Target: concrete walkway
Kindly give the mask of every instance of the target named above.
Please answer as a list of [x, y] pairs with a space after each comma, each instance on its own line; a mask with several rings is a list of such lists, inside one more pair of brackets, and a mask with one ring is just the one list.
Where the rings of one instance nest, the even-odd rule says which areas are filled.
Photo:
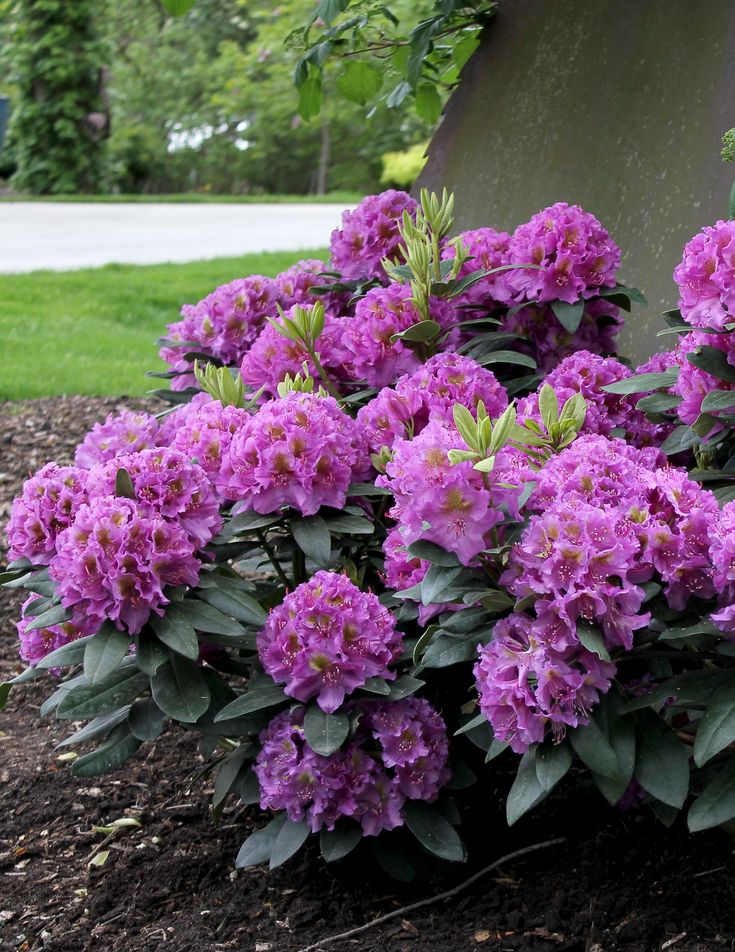
[[113, 262], [145, 264], [173, 261], [178, 262], [264, 251], [313, 249], [328, 246], [331, 230], [338, 225], [343, 208], [337, 204], [181, 204], [27, 203], [0, 203], [0, 272], [23, 272], [43, 268], [61, 270], [101, 265]]

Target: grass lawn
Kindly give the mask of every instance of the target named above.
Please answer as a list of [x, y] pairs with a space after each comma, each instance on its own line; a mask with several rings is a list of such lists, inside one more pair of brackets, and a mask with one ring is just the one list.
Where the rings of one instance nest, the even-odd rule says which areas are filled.
[[298, 252], [274, 252], [188, 263], [141, 266], [117, 265], [63, 272], [42, 271], [13, 275], [0, 274], [2, 301], [0, 308], [0, 338], [3, 358], [0, 367], [0, 401], [70, 394], [107, 395], [139, 395], [166, 383], [144, 376], [146, 370], [166, 369], [158, 357], [155, 340], [164, 334], [167, 323], [177, 320], [181, 305], [198, 301], [218, 285], [256, 272], [272, 276], [290, 266], [299, 258], [328, 256], [323, 249]]
[[202, 204], [206, 203], [239, 204], [339, 204], [344, 205], [357, 204], [365, 194], [348, 191], [336, 191], [321, 195], [285, 195], [281, 194], [265, 195], [225, 195], [202, 193], [150, 194], [34, 195], [28, 195], [17, 193], [0, 194], [0, 202], [107, 203], [187, 203]]

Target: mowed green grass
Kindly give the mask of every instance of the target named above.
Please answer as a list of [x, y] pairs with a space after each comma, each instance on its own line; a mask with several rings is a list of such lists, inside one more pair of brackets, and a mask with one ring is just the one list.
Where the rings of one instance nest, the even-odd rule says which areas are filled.
[[25, 274], [0, 274], [0, 400], [15, 400], [71, 394], [98, 395], [139, 395], [167, 383], [145, 376], [145, 371], [166, 369], [157, 355], [156, 339], [164, 335], [167, 323], [178, 320], [182, 304], [197, 302], [218, 285], [255, 273], [273, 276], [303, 257], [327, 257], [327, 252], [323, 249], [294, 252], [275, 252], [181, 264], [166, 264], [145, 266], [115, 265], [64, 272], [38, 271]]

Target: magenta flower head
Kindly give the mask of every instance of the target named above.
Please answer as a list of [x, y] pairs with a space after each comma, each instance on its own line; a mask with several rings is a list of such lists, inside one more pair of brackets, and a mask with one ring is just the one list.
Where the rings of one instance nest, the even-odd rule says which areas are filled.
[[247, 423], [250, 417], [247, 411], [230, 405], [226, 406], [205, 394], [203, 400], [199, 401], [194, 409], [182, 415], [176, 428], [171, 430], [170, 448], [181, 453], [188, 459], [200, 466], [213, 484], [218, 480], [224, 454], [228, 451], [233, 435]]
[[588, 724], [590, 712], [602, 694], [608, 692], [616, 667], [578, 644], [563, 651], [556, 650], [546, 640], [543, 624], [523, 614], [515, 613], [495, 624], [493, 641], [479, 648], [480, 659], [474, 668], [481, 712], [489, 722], [497, 739], [508, 743], [516, 753], [524, 753], [531, 745], [542, 742], [549, 732], [555, 743], [562, 741], [568, 728]]
[[196, 585], [201, 564], [194, 554], [194, 545], [181, 527], [127, 498], [101, 496], [80, 507], [73, 522], [57, 539], [57, 552], [50, 564], [49, 570], [63, 605], [98, 628], [107, 618], [132, 635], [140, 631], [152, 612], [162, 615], [169, 600], [164, 593], [165, 586]]
[[621, 257], [620, 249], [595, 217], [578, 206], [561, 202], [542, 210], [531, 218], [529, 222], [518, 227], [510, 240], [508, 254], [511, 263], [521, 265], [528, 263], [538, 267], [532, 268], [519, 267], [508, 272], [506, 281], [518, 300], [542, 303], [558, 300], [573, 303], [580, 298], [589, 298], [598, 294], [601, 288], [614, 286]]
[[508, 406], [507, 393], [494, 374], [470, 358], [448, 352], [438, 354], [430, 358], [412, 374], [400, 377], [393, 388], [385, 388], [369, 403], [358, 412], [358, 425], [363, 428], [371, 451], [378, 452], [383, 445], [391, 446], [397, 438], [417, 435], [432, 420], [438, 419], [453, 426], [453, 406], [457, 403], [464, 405], [475, 415], [478, 403], [482, 401], [490, 418], [497, 419]]
[[296, 304], [307, 306], [312, 305], [317, 298], [309, 292], [313, 286], [325, 286], [331, 279], [321, 274], [330, 269], [326, 263], [317, 259], [302, 259], [285, 271], [277, 275], [275, 279], [279, 304], [286, 310]]
[[[487, 227], [462, 232], [458, 235], [470, 256], [461, 267], [458, 276], [459, 280], [479, 270], [489, 271], [510, 264], [509, 251], [510, 237], [508, 233]], [[461, 294], [457, 299], [459, 304], [490, 308], [497, 304], [508, 304], [513, 298], [513, 293], [505, 281], [510, 271], [500, 271], [496, 273], [485, 276]], [[453, 259], [455, 255], [455, 246], [448, 242], [442, 252], [442, 259]]]
[[75, 465], [87, 469], [123, 454], [139, 451], [159, 445], [160, 437], [160, 427], [155, 417], [143, 412], [134, 412], [125, 410], [115, 415], [109, 414], [104, 423], [96, 423], [78, 447], [75, 454]]
[[735, 323], [735, 220], [719, 221], [713, 226], [707, 226], [690, 240], [685, 247], [681, 263], [676, 268], [673, 276], [680, 290], [679, 306], [682, 316], [694, 327], [724, 330], [728, 324]]
[[486, 548], [488, 533], [505, 518], [500, 504], [512, 503], [512, 497], [520, 495], [521, 487], [505, 488], [506, 455], [503, 450], [497, 455], [495, 468], [488, 477], [474, 469], [470, 461], [451, 464], [448, 458], [448, 450], [465, 448], [457, 432], [438, 420], [433, 420], [414, 440], [399, 440], [394, 443], [392, 458], [386, 468], [386, 474], [376, 480], [376, 484], [390, 489], [396, 502], [388, 514], [398, 524], [404, 544], [408, 545], [420, 538], [431, 541], [456, 554], [464, 564], [471, 564], [479, 552]]
[[350, 818], [361, 824], [363, 836], [372, 836], [403, 825], [402, 809], [407, 800], [433, 801], [450, 777], [446, 728], [441, 718], [424, 699], [410, 699], [366, 705], [361, 709], [351, 704], [348, 710], [363, 711], [356, 732], [341, 749], [328, 756], [317, 755], [306, 743], [303, 725], [304, 711], [301, 707], [279, 714], [260, 735], [261, 749], [253, 769], [260, 782], [262, 809], [285, 810], [291, 821], [306, 820], [313, 833], [323, 829], [332, 830], [341, 818]]
[[22, 492], [12, 503], [10, 519], [6, 528], [10, 560], [26, 558], [35, 564], [47, 564], [54, 553], [58, 534], [70, 525], [81, 505], [87, 501], [87, 470], [72, 466], [62, 467], [50, 461], [24, 484]]
[[[20, 641], [19, 650], [20, 657], [31, 666], [35, 666], [46, 655], [68, 643], [95, 632], [98, 627], [94, 620], [76, 612], [71, 620], [40, 629], [29, 630], [29, 625], [35, 620], [35, 616], [25, 616], [25, 612], [29, 605], [39, 597], [32, 594], [22, 605], [22, 616], [20, 621], [16, 623]], [[53, 673], [59, 669], [51, 669]]]
[[285, 397], [268, 402], [233, 436], [228, 452], [224, 455], [218, 489], [228, 499], [238, 502], [237, 510], [250, 509], [263, 513], [275, 512], [286, 504], [306, 515], [313, 515], [323, 505], [342, 508], [346, 500], [346, 493], [353, 476], [364, 472], [366, 467], [366, 451], [354, 420], [343, 412], [334, 398], [319, 394], [290, 391]]
[[418, 205], [407, 193], [396, 190], [388, 190], [376, 195], [371, 195], [362, 200], [354, 210], [343, 212], [341, 227], [332, 232], [330, 244], [332, 266], [347, 280], [376, 278], [382, 282], [387, 280], [381, 263], [384, 258], [393, 259], [398, 258], [401, 241], [399, 227], [405, 210], [414, 216]]
[[131, 477], [136, 502], [149, 508], [155, 514], [177, 523], [186, 531], [196, 548], [203, 548], [223, 526], [218, 500], [206, 472], [179, 450], [171, 448], [159, 448], [123, 456], [90, 470], [87, 486], [89, 497], [115, 495], [117, 471], [123, 467]]
[[[354, 316], [340, 320], [342, 335], [342, 356], [347, 373], [355, 379], [366, 380], [370, 386], [381, 387], [392, 384], [400, 374], [413, 372], [423, 363], [416, 353], [400, 340], [392, 341], [393, 336], [422, 321], [422, 317], [412, 298], [413, 292], [409, 285], [394, 283], [384, 288], [373, 288], [357, 303]], [[458, 320], [457, 313], [449, 302], [440, 298], [432, 298], [430, 304], [430, 317], [446, 330]], [[449, 342], [456, 341], [456, 332]]]
[[[255, 391], [263, 387], [268, 394], [276, 397], [278, 385], [289, 375], [304, 374], [303, 365], [307, 364], [309, 374], [319, 380], [318, 371], [308, 352], [300, 342], [285, 338], [273, 325], [268, 322], [243, 358], [240, 370], [243, 381]], [[337, 378], [346, 376], [342, 370], [343, 355], [340, 343], [343, 321], [326, 314], [324, 328], [317, 342], [316, 352], [323, 367]], [[289, 318], [294, 318], [294, 307], [285, 314]], [[280, 318], [276, 318], [277, 323], [281, 323]]]
[[714, 571], [714, 583], [719, 595], [718, 611], [711, 616], [721, 629], [732, 637], [735, 632], [735, 502], [728, 502], [712, 524], [710, 553]]
[[387, 667], [401, 654], [402, 634], [396, 630], [392, 615], [373, 594], [360, 591], [346, 576], [320, 570], [307, 582], [300, 585], [271, 611], [257, 638], [259, 656], [266, 672], [278, 683], [284, 683], [286, 694], [304, 702], [314, 698], [324, 711], [331, 713], [341, 705], [345, 697], [374, 676], [393, 680], [396, 674]]

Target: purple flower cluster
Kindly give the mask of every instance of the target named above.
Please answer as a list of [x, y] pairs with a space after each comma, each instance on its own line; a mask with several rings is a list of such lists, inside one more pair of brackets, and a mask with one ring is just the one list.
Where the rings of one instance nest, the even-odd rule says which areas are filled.
[[[733, 404], [726, 412], [732, 412], [735, 408], [735, 386], [732, 382], [721, 379], [694, 365], [686, 357], [702, 346], [712, 347], [722, 352], [728, 365], [735, 366], [735, 348], [732, 342], [732, 334], [722, 335], [711, 334], [704, 331], [694, 331], [680, 340], [672, 358], [679, 366], [678, 377], [671, 390], [683, 399], [677, 409], [678, 416], [685, 423], [692, 425], [702, 412], [702, 402], [707, 395], [716, 390], [733, 391]], [[709, 435], [713, 435], [723, 428], [721, 424], [715, 424]]]
[[735, 502], [729, 502], [723, 508], [718, 518], [714, 519], [711, 529], [711, 543], [710, 552], [714, 570], [714, 582], [718, 595], [718, 611], [712, 615], [713, 620], [717, 623], [721, 630], [731, 635], [735, 630]]
[[364, 709], [355, 733], [341, 749], [327, 757], [315, 753], [306, 743], [303, 726], [304, 712], [301, 708], [279, 714], [260, 736], [262, 747], [253, 769], [260, 781], [262, 809], [285, 810], [291, 821], [306, 819], [312, 831], [332, 830], [340, 819], [349, 818], [359, 823], [366, 837], [403, 825], [402, 808], [407, 800], [433, 801], [450, 777], [446, 728], [441, 718], [424, 699], [409, 698], [400, 701], [371, 704]]
[[11, 560], [26, 558], [35, 564], [48, 564], [54, 554], [58, 535], [72, 523], [79, 508], [86, 500], [87, 471], [78, 467], [68, 466], [59, 466], [54, 462], [50, 462], [25, 482], [21, 495], [15, 498], [12, 504], [10, 519], [6, 529], [9, 546], [9, 556]]
[[94, 631], [108, 618], [132, 634], [138, 634], [152, 612], [161, 615], [168, 600], [164, 593], [165, 585], [196, 585], [201, 564], [194, 554], [194, 546], [184, 530], [174, 522], [169, 522], [151, 510], [125, 498], [101, 496], [80, 507], [72, 525], [61, 533], [56, 540], [56, 553], [48, 568], [64, 607], [86, 618]]
[[[458, 235], [470, 256], [461, 267], [458, 276], [460, 280], [479, 270], [490, 271], [510, 264], [509, 249], [511, 237], [508, 233], [487, 227], [462, 232]], [[515, 295], [506, 282], [509, 271], [500, 271], [496, 273], [485, 276], [463, 292], [457, 299], [457, 303], [469, 307], [479, 307], [490, 309], [498, 304], [509, 304]], [[447, 244], [442, 252], [442, 259], [453, 259], [455, 255], [454, 244]]]
[[360, 591], [346, 576], [320, 570], [308, 581], [286, 596], [282, 604], [272, 609], [257, 639], [259, 655], [265, 671], [278, 683], [285, 683], [285, 694], [304, 702], [314, 698], [323, 710], [330, 713], [340, 707], [345, 697], [374, 676], [394, 680], [396, 674], [387, 667], [401, 654], [402, 634], [395, 629], [393, 617], [374, 594]]
[[161, 435], [159, 425], [156, 418], [146, 413], [125, 410], [115, 415], [109, 414], [104, 423], [96, 423], [78, 447], [75, 454], [75, 465], [88, 469], [97, 464], [102, 463], [121, 455], [161, 445]]
[[168, 520], [179, 523], [189, 536], [196, 548], [203, 548], [223, 526], [218, 501], [206, 472], [179, 450], [170, 448], [158, 448], [120, 457], [90, 470], [87, 485], [89, 497], [114, 496], [118, 469], [124, 468], [131, 477], [136, 502]]
[[94, 619], [87, 618], [82, 614], [77, 613], [71, 620], [40, 629], [29, 630], [29, 625], [34, 621], [34, 616], [26, 615], [26, 610], [37, 599], [37, 595], [32, 595], [23, 602], [21, 612], [23, 617], [16, 624], [20, 641], [19, 652], [21, 658], [31, 666], [35, 666], [43, 657], [66, 644], [79, 638], [94, 633], [96, 626]]
[[208, 394], [199, 394], [186, 406], [187, 412], [179, 412], [172, 415], [169, 433], [171, 448], [180, 452], [200, 466], [214, 485], [218, 481], [223, 458], [228, 451], [232, 438], [251, 419], [246, 410], [232, 406], [223, 406], [219, 400], [212, 399]]
[[376, 195], [371, 195], [362, 200], [354, 210], [343, 212], [341, 227], [332, 232], [330, 245], [332, 265], [346, 279], [376, 279], [384, 283], [386, 278], [382, 265], [383, 258], [393, 259], [398, 256], [401, 242], [399, 227], [405, 210], [414, 215], [418, 205], [407, 193], [396, 190], [388, 190]]
[[579, 644], [557, 650], [548, 638], [544, 622], [515, 612], [495, 625], [492, 642], [479, 648], [480, 659], [474, 669], [481, 711], [491, 725], [496, 739], [509, 743], [515, 753], [523, 753], [533, 744], [544, 740], [548, 728], [555, 743], [564, 737], [567, 728], [589, 723], [589, 714], [601, 695], [608, 691], [616, 668]]
[[504, 477], [506, 470], [506, 454], [502, 451], [496, 458], [496, 467], [489, 476], [474, 470], [471, 462], [449, 463], [448, 450], [465, 448], [457, 432], [439, 420], [432, 420], [414, 440], [397, 440], [393, 445], [393, 456], [386, 468], [386, 475], [378, 477], [376, 484], [390, 489], [396, 502], [388, 514], [397, 523], [406, 546], [419, 539], [431, 541], [456, 554], [464, 564], [470, 564], [487, 545], [488, 533], [504, 519], [503, 504], [516, 508], [514, 502], [521, 488], [509, 488]]
[[674, 278], [680, 290], [679, 307], [682, 315], [693, 327], [725, 330], [727, 325], [735, 323], [735, 220], [719, 221], [713, 226], [706, 226], [685, 245], [681, 263], [675, 269]]
[[[272, 324], [267, 323], [243, 359], [240, 369], [240, 376], [254, 391], [264, 387], [268, 394], [275, 396], [279, 384], [289, 375], [303, 374], [303, 364], [307, 365], [309, 374], [318, 380], [319, 376], [317, 369], [309, 354], [301, 343], [285, 338]], [[344, 376], [342, 369], [344, 357], [341, 347], [341, 333], [343, 321], [326, 314], [324, 327], [316, 348], [321, 365], [336, 377]], [[293, 317], [293, 307], [285, 316]]]
[[310, 292], [311, 287], [323, 285], [330, 279], [320, 276], [329, 268], [324, 262], [318, 259], [302, 259], [285, 271], [277, 275], [275, 279], [278, 301], [285, 310], [296, 304], [307, 306], [314, 303], [315, 298]]
[[508, 405], [507, 393], [494, 374], [471, 359], [454, 353], [441, 353], [432, 357], [412, 374], [400, 377], [393, 388], [384, 388], [377, 396], [358, 412], [358, 425], [364, 432], [371, 451], [376, 453], [384, 445], [391, 447], [396, 439], [417, 434], [433, 419], [453, 424], [453, 405], [460, 403], [475, 413], [478, 403], [482, 401], [491, 419], [497, 419]]
[[268, 402], [234, 434], [223, 460], [218, 488], [225, 498], [239, 502], [237, 510], [252, 509], [264, 513], [275, 512], [284, 505], [292, 506], [304, 515], [313, 515], [323, 505], [343, 508], [350, 481], [365, 472], [367, 460], [365, 448], [354, 420], [344, 413], [333, 398], [314, 393], [303, 393], [292, 391], [282, 398]]
[[559, 300], [569, 303], [596, 296], [602, 288], [615, 286], [615, 276], [621, 260], [620, 249], [595, 217], [578, 206], [560, 202], [542, 210], [532, 217], [529, 222], [518, 227], [510, 240], [508, 254], [511, 264], [532, 264], [534, 268], [518, 267], [508, 272], [506, 280], [517, 301], [524, 300], [541, 303]]
[[[373, 288], [357, 303], [354, 316], [340, 320], [341, 332], [342, 360], [349, 376], [357, 380], [366, 380], [370, 386], [381, 387], [391, 384], [400, 374], [412, 372], [420, 367], [422, 361], [415, 351], [399, 340], [393, 341], [392, 337], [423, 320], [412, 298], [413, 291], [409, 285], [393, 283], [384, 288]], [[450, 330], [452, 324], [458, 320], [455, 310], [447, 300], [432, 297], [429, 316], [445, 330]], [[450, 344], [457, 340], [456, 330], [448, 339]]]
[[[195, 383], [190, 364], [183, 358], [186, 351], [198, 351], [219, 359], [225, 364], [234, 365], [240, 361], [261, 330], [266, 317], [275, 315], [279, 291], [275, 280], [260, 275], [253, 275], [219, 287], [196, 305], [185, 305], [182, 309], [182, 320], [168, 325], [168, 338], [171, 343], [160, 350], [160, 357], [181, 375], [174, 378], [171, 385], [173, 390], [181, 390]], [[175, 346], [177, 342], [189, 342], [189, 347]]]

